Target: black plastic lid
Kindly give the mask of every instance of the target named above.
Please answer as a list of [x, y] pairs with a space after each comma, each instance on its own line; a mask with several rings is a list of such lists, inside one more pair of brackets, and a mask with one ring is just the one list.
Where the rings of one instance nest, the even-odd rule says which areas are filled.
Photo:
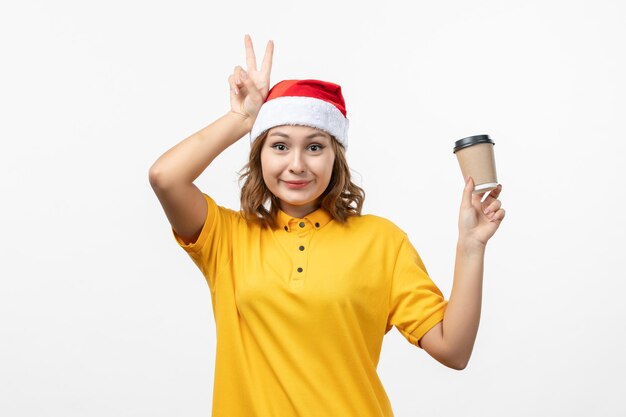
[[490, 143], [496, 145], [494, 141], [490, 139], [488, 135], [476, 135], [461, 139], [455, 142], [455, 146], [453, 152], [454, 154], [459, 150], [476, 144], [483, 143]]

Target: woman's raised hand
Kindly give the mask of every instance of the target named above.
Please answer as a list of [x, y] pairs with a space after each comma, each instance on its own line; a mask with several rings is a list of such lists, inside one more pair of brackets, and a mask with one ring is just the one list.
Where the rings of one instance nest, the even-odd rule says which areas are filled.
[[251, 38], [246, 34], [244, 40], [246, 52], [247, 71], [238, 65], [228, 79], [230, 86], [230, 97], [231, 111], [242, 115], [252, 127], [257, 115], [269, 92], [271, 70], [274, 45], [272, 40], [268, 41], [260, 71], [256, 69], [256, 58]]
[[501, 206], [501, 202], [498, 198], [502, 190], [502, 186], [500, 183], [496, 189], [490, 191], [486, 198], [481, 202], [485, 192], [474, 194], [474, 183], [473, 178], [468, 178], [464, 188], [458, 224], [459, 228], [459, 240], [472, 244], [472, 246], [484, 247], [488, 241], [496, 232], [505, 216], [505, 211]]

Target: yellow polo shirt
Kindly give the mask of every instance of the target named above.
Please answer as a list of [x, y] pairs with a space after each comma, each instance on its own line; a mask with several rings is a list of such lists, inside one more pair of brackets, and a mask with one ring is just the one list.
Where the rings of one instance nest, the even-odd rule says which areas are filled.
[[219, 417], [384, 417], [393, 416], [391, 405], [376, 371], [384, 336], [394, 325], [408, 341], [417, 346], [420, 338], [443, 318], [447, 302], [429, 276], [418, 254], [403, 231], [386, 219], [372, 215], [351, 217], [346, 225], [333, 220], [327, 211], [319, 209], [302, 219], [292, 218], [283, 212], [279, 212], [278, 227], [273, 230], [246, 221], [239, 212], [219, 206], [204, 193], [208, 206], [207, 218], [197, 241], [186, 245], [172, 228], [177, 243], [186, 251], [203, 274], [210, 288], [217, 338], [212, 417]]

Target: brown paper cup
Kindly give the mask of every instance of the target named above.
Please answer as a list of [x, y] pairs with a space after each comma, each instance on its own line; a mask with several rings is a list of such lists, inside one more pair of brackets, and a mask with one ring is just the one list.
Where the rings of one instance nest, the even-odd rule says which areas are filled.
[[461, 139], [455, 142], [454, 152], [457, 157], [462, 173], [464, 180], [469, 176], [473, 178], [475, 186], [473, 192], [475, 194], [488, 192], [496, 188], [498, 184], [495, 164], [494, 149], [495, 142], [490, 139], [488, 135], [478, 135]]

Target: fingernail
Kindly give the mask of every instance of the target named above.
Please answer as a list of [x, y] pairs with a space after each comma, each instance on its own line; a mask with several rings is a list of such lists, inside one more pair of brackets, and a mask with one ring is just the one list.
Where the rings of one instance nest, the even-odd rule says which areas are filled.
[[241, 73], [241, 77], [242, 79], [246, 79], [248, 78], [247, 74], [245, 70], [242, 70]]

